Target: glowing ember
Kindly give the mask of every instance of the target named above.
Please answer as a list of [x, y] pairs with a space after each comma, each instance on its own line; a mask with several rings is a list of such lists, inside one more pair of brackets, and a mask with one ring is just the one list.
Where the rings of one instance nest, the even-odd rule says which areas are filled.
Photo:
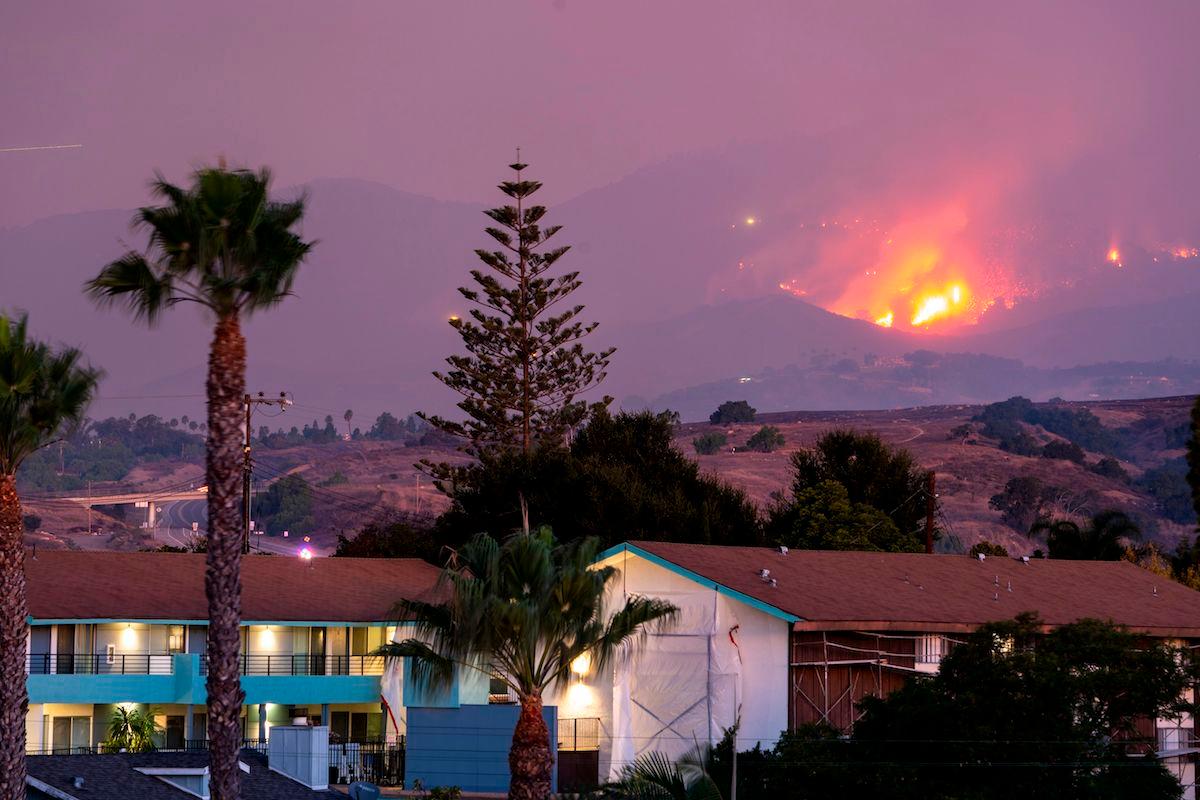
[[1118, 248], [1116, 246], [1112, 246], [1108, 251], [1106, 257], [1108, 261], [1118, 267], [1122, 267], [1121, 255]]
[[788, 281], [779, 283], [778, 287], [782, 290], [791, 294], [796, 297], [803, 297], [807, 295], [807, 291], [803, 288], [799, 286], [797, 281], [795, 279]]
[[749, 226], [753, 226], [757, 223], [757, 219], [752, 216], [745, 219], [745, 224]]
[[893, 326], [894, 318], [894, 314], [891, 310], [886, 313], [875, 320], [875, 324], [884, 327], [889, 328]]

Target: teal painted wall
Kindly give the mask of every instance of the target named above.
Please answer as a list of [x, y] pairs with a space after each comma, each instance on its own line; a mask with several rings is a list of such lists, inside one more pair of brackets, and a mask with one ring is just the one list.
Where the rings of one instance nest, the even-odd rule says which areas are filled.
[[[176, 654], [173, 658], [173, 673], [164, 675], [86, 675], [76, 674], [28, 675], [27, 682], [31, 704], [52, 703], [112, 704], [122, 703], [203, 705], [206, 701], [206, 676], [200, 673], [199, 655], [194, 654]], [[247, 704], [270, 703], [289, 705], [362, 703], [379, 702], [380, 676], [327, 675], [322, 676], [242, 676], [241, 681]]]
[[[425, 787], [442, 786], [458, 786], [465, 792], [508, 792], [510, 776], [508, 758], [514, 730], [521, 708], [513, 705], [463, 705], [457, 709], [435, 708], [409, 708], [406, 753], [406, 783], [419, 778]], [[557, 758], [557, 718], [555, 706], [543, 707], [543, 714], [550, 736], [552, 757]], [[557, 785], [557, 767], [552, 772], [552, 792]]]
[[404, 663], [403, 702], [406, 707], [456, 708], [462, 705], [486, 705], [488, 700], [488, 690], [489, 680], [481, 670], [455, 668], [455, 672], [449, 687], [435, 687], [423, 684], [415, 679], [411, 659], [406, 658]]

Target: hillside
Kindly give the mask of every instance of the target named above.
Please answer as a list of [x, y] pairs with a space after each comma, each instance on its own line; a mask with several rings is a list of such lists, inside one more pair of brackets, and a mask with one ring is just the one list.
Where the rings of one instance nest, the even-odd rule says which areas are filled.
[[[841, 427], [877, 432], [885, 441], [908, 449], [922, 466], [935, 470], [944, 527], [966, 547], [982, 539], [1004, 543], [1015, 552], [1030, 552], [1034, 546], [987, 505], [1012, 477], [1034, 476], [1056, 491], [1052, 509], [1058, 515], [1066, 508], [1081, 514], [1118, 507], [1139, 519], [1147, 533], [1168, 546], [1192, 531], [1193, 525], [1169, 520], [1162, 501], [1138, 480], [1150, 471], [1183, 457], [1180, 429], [1187, 423], [1192, 397], [1054, 404], [1053, 408], [1072, 413], [1085, 410], [1094, 414], [1106, 431], [1121, 432], [1121, 464], [1131, 480], [1103, 476], [1089, 469], [1106, 454], [1086, 449], [1086, 465], [1005, 451], [973, 422], [971, 434], [951, 433], [983, 410], [979, 405], [945, 405], [883, 411], [761, 413], [755, 423], [718, 427], [705, 423], [681, 424], [675, 441], [682, 451], [697, 460], [701, 467], [744, 489], [762, 507], [775, 492], [786, 489], [790, 481], [789, 457], [796, 449], [810, 445], [825, 431]], [[351, 533], [374, 519], [438, 513], [446, 501], [414, 466], [420, 460], [462, 459], [462, 455], [445, 446], [407, 446], [393, 442], [339, 441], [328, 444], [256, 450], [261, 487], [283, 475], [298, 475], [312, 488], [316, 521], [313, 544], [323, 551], [333, 547], [339, 533]], [[43, 531], [36, 539], [44, 546], [129, 548], [151, 543], [153, 537], [138, 528], [145, 511], [128, 507], [124, 519], [95, 513], [93, 524], [106, 535], [86, 537], [86, 512], [51, 502], [29, 501], [28, 510], [43, 516]], [[731, 446], [740, 444], [763, 423], [780, 427], [787, 445], [775, 453], [729, 452], [696, 457], [690, 441], [700, 434], [717, 430], [726, 431]], [[137, 467], [123, 483], [150, 491], [194, 479], [202, 472], [198, 462], [159, 461]], [[1039, 445], [1061, 438], [1033, 424], [1023, 428]], [[167, 524], [180, 524], [178, 515], [167, 515]]]
[[[1022, 534], [1003, 523], [999, 514], [987, 505], [1012, 477], [1033, 476], [1068, 493], [1067, 502], [1084, 500], [1083, 513], [1117, 507], [1140, 519], [1147, 532], [1170, 547], [1195, 527], [1165, 519], [1155, 500], [1135, 482], [1144, 472], [1183, 455], [1181, 447], [1168, 447], [1168, 431], [1187, 422], [1193, 397], [1075, 403], [1064, 405], [1090, 410], [1109, 428], [1143, 427], [1128, 457], [1120, 461], [1135, 483], [1103, 477], [1069, 461], [1017, 455], [1001, 450], [994, 441], [975, 433], [965, 440], [950, 433], [980, 412], [981, 406], [936, 406], [887, 411], [837, 412], [801, 412], [761, 414], [754, 424], [719, 427], [704, 423], [682, 425], [677, 441], [681, 449], [692, 454], [691, 440], [699, 434], [715, 430], [728, 431], [730, 444], [740, 444], [762, 424], [779, 426], [788, 443], [782, 450], [768, 454], [741, 452], [698, 457], [701, 466], [744, 488], [760, 505], [769, 501], [771, 493], [787, 487], [790, 479], [789, 456], [795, 450], [812, 444], [824, 431], [843, 427], [876, 432], [887, 442], [908, 449], [922, 466], [935, 471], [944, 525], [968, 547], [981, 539], [1003, 543], [1014, 552], [1029, 552], [1033, 547]], [[1059, 438], [1040, 431], [1032, 431], [1042, 441]], [[1102, 455], [1088, 451], [1088, 462], [1095, 463]]]

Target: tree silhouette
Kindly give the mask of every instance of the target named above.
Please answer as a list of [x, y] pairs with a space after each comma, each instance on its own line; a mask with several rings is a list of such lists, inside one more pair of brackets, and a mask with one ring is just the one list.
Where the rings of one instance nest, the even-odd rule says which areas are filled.
[[[540, 443], [563, 443], [566, 435], [583, 420], [588, 406], [576, 398], [603, 380], [613, 348], [597, 353], [585, 351], [581, 340], [597, 327], [579, 320], [583, 305], [561, 305], [582, 285], [577, 271], [551, 277], [547, 273], [570, 248], [543, 248], [561, 227], [540, 225], [547, 208], [526, 203], [542, 184], [522, 178], [526, 163], [511, 163], [516, 179], [502, 182], [498, 188], [516, 204], [489, 209], [486, 213], [497, 225], [485, 229], [500, 249], [475, 251], [485, 268], [470, 271], [476, 287], [459, 289], [460, 295], [473, 306], [466, 317], [452, 316], [448, 322], [458, 333], [468, 354], [447, 357], [448, 371], [433, 374], [462, 397], [457, 406], [467, 415], [464, 423], [428, 416], [429, 422], [446, 433], [467, 439], [469, 452], [478, 455], [486, 451], [516, 449], [527, 455]], [[434, 474], [447, 475], [449, 467], [442, 464]]]

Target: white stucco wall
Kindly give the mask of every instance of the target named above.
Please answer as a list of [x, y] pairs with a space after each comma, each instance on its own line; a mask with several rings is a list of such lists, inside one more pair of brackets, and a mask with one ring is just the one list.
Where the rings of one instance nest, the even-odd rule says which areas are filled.
[[[629, 664], [611, 664], [553, 693], [562, 730], [564, 719], [598, 717], [601, 725], [600, 776], [614, 774], [626, 760], [654, 749], [675, 757], [699, 743], [715, 743], [740, 706], [739, 750], [759, 744], [770, 748], [787, 725], [788, 644], [790, 624], [747, 603], [734, 599], [633, 553], [620, 553], [602, 564], [619, 570], [611, 586], [610, 609], [634, 594], [666, 599], [687, 611], [677, 625], [635, 649]], [[615, 683], [636, 686], [644, 694], [656, 692], [670, 696], [652, 699], [655, 709], [636, 708], [644, 724], [632, 732], [619, 711], [614, 720], [614, 701], [620, 708], [630, 708], [630, 701]], [[730, 690], [734, 681], [710, 666], [736, 657], [741, 674], [736, 692]], [[655, 718], [663, 718], [663, 733], [652, 739]], [[736, 649], [729, 641], [729, 628], [735, 625]], [[683, 633], [709, 630], [710, 636]], [[695, 705], [703, 697], [706, 707]]]

